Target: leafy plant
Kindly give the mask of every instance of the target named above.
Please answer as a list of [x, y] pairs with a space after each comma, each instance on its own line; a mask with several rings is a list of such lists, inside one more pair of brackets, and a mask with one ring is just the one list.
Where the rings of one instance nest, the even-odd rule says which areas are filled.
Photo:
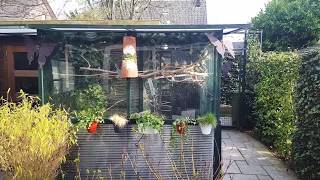
[[288, 158], [291, 152], [292, 136], [294, 132], [296, 118], [294, 108], [293, 96], [298, 72], [299, 58], [296, 52], [274, 52], [264, 53], [250, 46], [249, 51], [249, 61], [248, 68], [249, 74], [254, 75], [253, 88], [254, 93], [253, 104], [253, 108], [252, 110], [256, 119], [255, 134], [266, 144], [274, 149], [280, 157]]
[[102, 87], [98, 84], [91, 84], [86, 87], [62, 94], [57, 94], [53, 96], [52, 100], [53, 104], [61, 106], [68, 110], [73, 118], [73, 123], [75, 123], [78, 128], [86, 128], [90, 123], [94, 121], [98, 122], [102, 122], [105, 115], [105, 108], [107, 101]]
[[49, 103], [41, 106], [38, 103], [38, 99], [34, 97], [30, 97], [21, 92], [21, 102], [17, 103], [13, 103], [3, 100], [0, 109], [0, 170], [4, 172], [6, 178], [11, 179], [33, 179], [37, 180], [44, 179], [54, 179], [57, 174], [60, 164], [64, 161], [70, 147], [76, 143], [75, 132], [70, 121], [68, 114], [62, 109], [55, 109]]
[[161, 132], [162, 129], [164, 124], [164, 118], [161, 116], [154, 114], [150, 111], [142, 111], [144, 112], [136, 113], [132, 114], [130, 118], [134, 120], [135, 120], [138, 125], [138, 129], [143, 131], [144, 130], [148, 127], [155, 129], [157, 132]]
[[239, 64], [241, 56], [236, 56], [236, 58], [232, 58], [228, 56], [227, 56], [223, 59], [222, 64], [221, 84], [221, 104], [231, 105], [231, 104], [233, 93], [237, 92], [239, 84]]
[[256, 29], [263, 30], [263, 40], [264, 38], [263, 47], [264, 50], [276, 50], [285, 51], [289, 49], [299, 49], [315, 43], [319, 40], [320, 28], [320, 5], [319, 1], [315, 0], [273, 0], [268, 3], [264, 11], [262, 11], [255, 17], [252, 20], [253, 27]]
[[170, 144], [170, 145], [175, 148], [176, 146], [178, 137], [182, 138], [183, 142], [187, 142], [188, 140], [189, 124], [195, 124], [195, 121], [191, 119], [188, 117], [181, 117], [177, 119], [172, 123], [171, 133]]
[[298, 116], [296, 126], [297, 126], [296, 131], [294, 135], [293, 142], [292, 158], [294, 163], [294, 168], [297, 173], [301, 179], [315, 180], [319, 179], [320, 175], [320, 113], [320, 75], [320, 47], [307, 48], [301, 52], [302, 56], [301, 64], [299, 70], [299, 76], [296, 88], [295, 105], [297, 116]]
[[137, 56], [135, 53], [134, 55], [130, 54], [124, 54], [123, 57], [124, 60], [127, 61], [136, 61], [137, 60]]
[[197, 122], [201, 124], [210, 124], [215, 128], [217, 124], [217, 120], [215, 115], [212, 113], [208, 113], [206, 114], [201, 116], [197, 118]]

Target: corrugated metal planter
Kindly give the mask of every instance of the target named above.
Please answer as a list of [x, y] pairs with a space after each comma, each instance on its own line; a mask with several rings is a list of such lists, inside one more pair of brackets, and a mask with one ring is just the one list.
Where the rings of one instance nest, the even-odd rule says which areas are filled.
[[[78, 133], [79, 140], [80, 166], [81, 177], [85, 178], [93, 174], [88, 175], [86, 171], [90, 170], [101, 171], [100, 175], [107, 179], [120, 179], [125, 177], [125, 179], [155, 179], [159, 178], [166, 179], [195, 179], [212, 179], [213, 173], [212, 169], [214, 157], [214, 135], [206, 136], [202, 135], [198, 126], [189, 126], [188, 134], [189, 140], [183, 142], [182, 146], [180, 140], [174, 145], [171, 144], [171, 125], [165, 125], [161, 134], [147, 135], [142, 135], [131, 130], [137, 125], [129, 125], [123, 129], [122, 133], [114, 133], [113, 124], [102, 124], [97, 134], [89, 134], [83, 130]], [[72, 178], [77, 172], [68, 170], [66, 173], [66, 179]]]

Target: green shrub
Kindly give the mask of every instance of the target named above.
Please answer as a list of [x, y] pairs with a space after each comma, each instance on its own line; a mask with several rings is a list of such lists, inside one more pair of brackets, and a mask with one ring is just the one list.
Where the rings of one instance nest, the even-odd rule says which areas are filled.
[[64, 93], [55, 94], [52, 98], [52, 103], [59, 106], [62, 106], [69, 111], [74, 120], [74, 124], [76, 124], [78, 128], [85, 128], [93, 121], [97, 121], [102, 122], [105, 115], [107, 101], [102, 86], [94, 83], [73, 91], [68, 92]]
[[297, 125], [297, 130], [294, 136], [293, 143], [293, 150], [292, 157], [295, 167], [297, 174], [301, 176], [301, 179], [316, 180], [320, 179], [320, 47], [316, 48], [310, 48], [302, 52], [302, 60], [301, 65], [299, 71], [299, 76], [297, 85], [295, 101], [296, 103], [296, 110], [298, 118]]
[[257, 57], [254, 59], [250, 59], [250, 71], [254, 71], [257, 79], [254, 85], [254, 93], [255, 95], [253, 105], [253, 110], [257, 119], [256, 120], [255, 132], [262, 141], [273, 148], [282, 157], [288, 158], [291, 152], [292, 136], [295, 129], [295, 122], [296, 118], [295, 116], [293, 100], [295, 83], [296, 83], [299, 60], [297, 53], [291, 52], [282, 52], [274, 53], [276, 52], [263, 53], [258, 51], [252, 54], [252, 57]]
[[2, 100], [2, 104], [0, 108], [0, 170], [4, 172], [6, 178], [23, 180], [28, 179], [38, 180], [49, 179], [54, 179], [56, 175], [61, 163], [65, 160], [65, 156], [71, 146], [75, 141], [74, 131], [72, 131], [72, 126], [69, 120], [68, 115], [64, 110], [60, 109], [54, 110], [50, 104], [46, 104], [42, 106], [37, 106], [37, 101], [35, 98], [27, 97], [24, 93], [21, 97], [21, 102], [16, 104]]

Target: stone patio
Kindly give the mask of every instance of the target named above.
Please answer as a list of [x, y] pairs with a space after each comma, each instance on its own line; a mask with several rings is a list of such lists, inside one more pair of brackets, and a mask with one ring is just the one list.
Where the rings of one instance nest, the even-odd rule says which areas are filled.
[[222, 169], [224, 174], [223, 180], [285, 180], [297, 180], [297, 178], [291, 170], [287, 168], [283, 162], [275, 157], [265, 146], [258, 141], [247, 134], [234, 130], [222, 130], [222, 151], [223, 165]]

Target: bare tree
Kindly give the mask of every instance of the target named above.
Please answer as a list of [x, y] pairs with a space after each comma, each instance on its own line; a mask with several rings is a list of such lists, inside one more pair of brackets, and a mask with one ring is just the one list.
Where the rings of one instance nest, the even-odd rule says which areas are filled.
[[156, 7], [152, 5], [152, 0], [83, 0], [83, 3], [85, 3], [85, 8], [81, 10], [76, 10], [70, 13], [68, 16], [71, 19], [98, 19], [102, 20], [107, 19], [112, 20], [116, 19], [129, 20], [140, 20], [148, 8], [164, 8], [162, 7]]

